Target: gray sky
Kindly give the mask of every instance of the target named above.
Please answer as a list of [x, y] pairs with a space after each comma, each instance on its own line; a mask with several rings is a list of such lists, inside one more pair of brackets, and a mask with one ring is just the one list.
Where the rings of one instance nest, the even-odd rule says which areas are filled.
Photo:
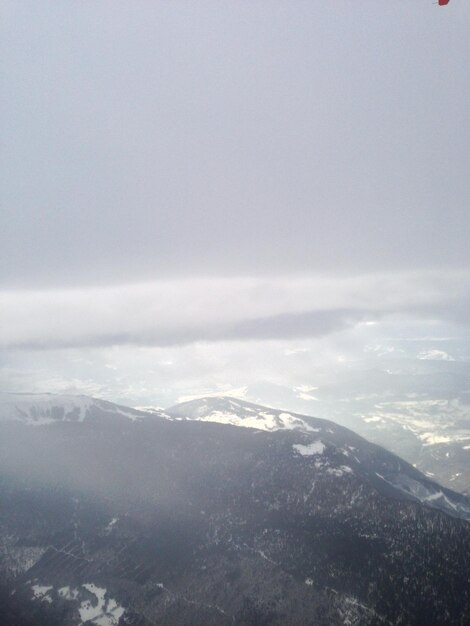
[[[80, 351], [91, 351], [103, 368], [103, 350], [135, 350], [193, 350], [187, 360], [214, 364], [213, 350], [222, 350], [222, 342], [241, 342], [247, 355], [272, 341], [323, 340], [371, 322], [422, 320], [467, 326], [470, 288], [470, 7], [466, 0], [455, 0], [441, 9], [430, 0], [264, 1], [151, 2], [3, 2], [1, 30], [1, 117], [2, 121], [0, 251], [0, 384], [16, 388], [37, 385], [38, 362], [62, 363], [62, 377], [81, 380], [69, 363]], [[137, 382], [148, 366], [136, 359], [132, 374]], [[247, 367], [244, 356], [232, 366]]]

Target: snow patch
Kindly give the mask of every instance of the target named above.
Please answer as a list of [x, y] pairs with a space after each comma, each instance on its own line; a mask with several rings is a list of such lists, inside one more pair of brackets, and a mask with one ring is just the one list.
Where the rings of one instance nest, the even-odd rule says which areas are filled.
[[448, 443], [452, 441], [452, 437], [443, 435], [439, 435], [428, 432], [424, 432], [426, 433], [418, 434], [419, 438], [423, 441], [425, 446], [440, 444], [444, 443]]
[[327, 473], [333, 475], [338, 476], [338, 477], [348, 473], [353, 473], [352, 469], [348, 466], [343, 465], [338, 468], [329, 468], [327, 469]]
[[83, 623], [90, 621], [97, 626], [117, 626], [121, 616], [125, 613], [125, 609], [119, 605], [113, 598], [105, 599], [107, 589], [98, 587], [93, 583], [88, 583], [81, 586], [95, 596], [96, 600], [92, 603], [89, 599], [83, 601], [80, 605], [79, 609], [80, 617]]
[[20, 421], [29, 425], [38, 426], [49, 424], [64, 420], [80, 422], [84, 420], [89, 410], [95, 401], [91, 398], [86, 396], [73, 396], [54, 394], [18, 394], [0, 393], [0, 420], [7, 420]]
[[52, 601], [50, 597], [47, 595], [53, 588], [53, 586], [33, 585], [31, 587], [33, 594], [34, 599], [48, 600], [50, 602]]
[[76, 600], [78, 597], [79, 593], [78, 589], [72, 589], [68, 586], [65, 586], [59, 589], [58, 588], [58, 593], [61, 598], [68, 600]]
[[201, 407], [198, 411], [198, 416], [194, 419], [197, 421], [212, 422], [267, 431], [286, 430], [300, 430], [314, 432], [319, 430], [311, 427], [303, 420], [288, 413], [282, 412], [277, 414], [264, 411], [256, 412], [251, 410], [248, 415], [240, 415], [235, 412], [227, 411], [215, 410], [205, 413], [206, 407]]
[[100, 412], [121, 415], [132, 421], [146, 419], [145, 414], [101, 400], [82, 395], [36, 394], [6, 393], [2, 392], [0, 396], [0, 421], [16, 421], [32, 426], [42, 426], [60, 422], [81, 422], [90, 417], [94, 409]]
[[311, 443], [307, 445], [299, 444], [295, 444], [291, 447], [298, 453], [303, 456], [307, 456], [320, 455], [325, 451], [326, 445], [320, 440]]
[[165, 411], [162, 407], [148, 406], [137, 406], [136, 405], [135, 410], [148, 413], [159, 414]]
[[111, 520], [105, 528], [105, 530], [106, 534], [110, 533], [118, 521], [120, 519], [115, 517], [116, 518], [112, 518]]

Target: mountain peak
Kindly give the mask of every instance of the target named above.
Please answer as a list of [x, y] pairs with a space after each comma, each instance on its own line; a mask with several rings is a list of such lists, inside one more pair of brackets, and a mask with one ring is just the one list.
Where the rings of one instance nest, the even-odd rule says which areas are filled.
[[[17, 421], [33, 426], [42, 426], [59, 422], [82, 422], [86, 420], [115, 416], [124, 417], [133, 421], [148, 418], [148, 413], [99, 399], [84, 395], [41, 393], [14, 393], [0, 392], [0, 421]], [[153, 415], [163, 416], [162, 412], [154, 411]]]
[[[173, 419], [203, 421], [221, 423], [267, 431], [284, 430], [297, 430], [314, 432], [319, 429], [310, 424], [301, 416], [285, 411], [266, 407], [228, 396], [215, 397], [211, 396], [193, 400], [175, 405], [165, 412]], [[323, 422], [326, 420], [317, 420]]]

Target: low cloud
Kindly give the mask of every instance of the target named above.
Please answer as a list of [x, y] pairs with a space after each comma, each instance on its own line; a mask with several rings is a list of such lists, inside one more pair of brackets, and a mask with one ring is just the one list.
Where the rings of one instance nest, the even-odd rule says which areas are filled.
[[469, 323], [467, 308], [470, 279], [468, 275], [453, 273], [409, 273], [400, 275], [372, 275], [347, 278], [304, 277], [201, 279], [165, 281], [116, 287], [41, 291], [7, 291], [0, 294], [0, 347], [12, 349], [51, 349], [77, 347], [103, 347], [115, 345], [161, 346], [183, 345], [201, 341], [291, 339], [325, 336], [357, 325], [392, 316], [432, 319], [458, 319], [460, 323]]

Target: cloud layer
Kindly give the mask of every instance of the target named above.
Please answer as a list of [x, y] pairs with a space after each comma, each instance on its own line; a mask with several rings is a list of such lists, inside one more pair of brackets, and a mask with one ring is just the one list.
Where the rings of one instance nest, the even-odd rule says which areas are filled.
[[159, 346], [179, 345], [202, 341], [282, 339], [318, 337], [353, 327], [358, 323], [395, 316], [468, 322], [468, 294], [470, 290], [470, 276], [464, 273], [428, 272], [387, 275], [367, 275], [350, 278], [303, 277], [200, 279], [165, 281], [117, 287], [42, 291], [9, 291], [0, 293], [0, 347], [46, 349], [119, 345], [128, 344]]
[[0, 282], [11, 287], [102, 285], [173, 277], [313, 273], [385, 271], [469, 266], [470, 188], [468, 183], [470, 117], [468, 68], [464, 60], [470, 58], [470, 9], [467, 2], [455, 2], [449, 11], [438, 11], [429, 0], [419, 2], [277, 1], [268, 10], [264, 2], [183, 1], [179, 3], [150, 0], [138, 2], [69, 2], [5, 1], [0, 33], [2, 41], [2, 185], [0, 219]]
[[[71, 2], [5, 0], [0, 30], [2, 42], [2, 128], [0, 216], [0, 386], [16, 390], [79, 390], [113, 399], [137, 398], [139, 402], [249, 384], [249, 379], [280, 381], [294, 387], [311, 384], [312, 368], [345, 359], [403, 354], [403, 344], [384, 340], [389, 337], [456, 335], [470, 322], [470, 185], [470, 120], [468, 66], [461, 60], [470, 58], [470, 3], [452, 1], [450, 10], [440, 11], [429, 2], [365, 2], [305, 0], [266, 3], [211, 0], [168, 2], [162, 0]], [[413, 358], [467, 358], [458, 342], [431, 341], [409, 348]]]

